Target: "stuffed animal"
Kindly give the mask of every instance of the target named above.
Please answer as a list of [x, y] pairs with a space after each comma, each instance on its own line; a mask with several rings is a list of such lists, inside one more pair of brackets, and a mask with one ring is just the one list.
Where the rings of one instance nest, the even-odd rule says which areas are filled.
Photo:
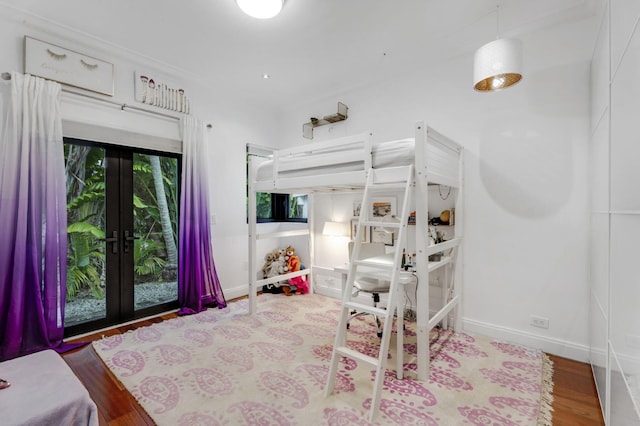
[[288, 268], [285, 261], [284, 256], [280, 254], [280, 255], [274, 258], [270, 265], [268, 269], [266, 278], [270, 278], [276, 276], [281, 275], [287, 272]]
[[[265, 255], [265, 263], [262, 269], [263, 278], [269, 278], [280, 275], [284, 273], [282, 268], [283, 266], [282, 262], [277, 260], [279, 255], [279, 251], [275, 250], [277, 251], [270, 252]], [[274, 283], [266, 284], [263, 287], [263, 292], [272, 293], [282, 293], [281, 284], [278, 282]]]
[[290, 285], [295, 287], [296, 289], [296, 293], [299, 294], [305, 294], [309, 292], [309, 287], [305, 277], [301, 276], [297, 277], [296, 277], [289, 279], [289, 283]]
[[270, 252], [265, 255], [265, 262], [262, 268], [263, 276], [263, 278], [267, 278], [269, 270], [275, 258], [274, 252]]
[[289, 246], [285, 249], [285, 257], [287, 261], [288, 271], [291, 272], [299, 271], [300, 269], [300, 261], [299, 257], [295, 254], [295, 250], [293, 247]]
[[[288, 263], [289, 272], [299, 271], [301, 268], [300, 258], [295, 254], [295, 249], [290, 246], [286, 248], [286, 256], [288, 256], [287, 265]], [[304, 294], [309, 292], [308, 284], [305, 278], [301, 276], [302, 277], [296, 277], [289, 279], [289, 284], [296, 287], [296, 292], [299, 294]]]
[[[267, 269], [265, 278], [275, 277], [286, 273], [288, 270], [284, 255], [284, 250], [279, 250], [273, 253], [274, 258]], [[290, 293], [288, 281], [280, 281], [263, 286], [263, 291], [271, 293]]]

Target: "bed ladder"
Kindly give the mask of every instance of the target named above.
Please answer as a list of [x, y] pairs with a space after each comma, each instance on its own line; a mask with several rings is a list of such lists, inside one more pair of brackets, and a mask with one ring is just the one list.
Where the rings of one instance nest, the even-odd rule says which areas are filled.
[[[347, 277], [347, 281], [343, 292], [341, 312], [331, 359], [329, 372], [324, 395], [329, 396], [334, 389], [338, 365], [343, 357], [363, 362], [376, 369], [369, 415], [369, 422], [373, 421], [379, 406], [384, 379], [394, 315], [398, 301], [397, 292], [399, 283], [402, 248], [406, 244], [407, 223], [414, 176], [414, 165], [369, 170], [363, 196], [353, 251]], [[404, 189], [402, 208], [397, 223], [382, 222], [385, 228], [391, 228], [399, 234], [392, 264], [384, 264], [369, 262], [365, 259], [359, 260], [365, 228], [369, 226], [381, 226], [381, 220], [373, 220], [372, 194]], [[346, 340], [348, 319], [352, 310], [373, 314], [384, 320], [378, 359], [348, 347]], [[385, 276], [389, 276], [390, 285], [387, 309], [378, 308], [365, 304], [359, 303], [353, 299], [354, 282], [360, 267], [380, 269]], [[402, 379], [402, 347], [398, 347], [397, 377]], [[399, 311], [398, 332], [402, 333], [401, 319], [403, 313]]]

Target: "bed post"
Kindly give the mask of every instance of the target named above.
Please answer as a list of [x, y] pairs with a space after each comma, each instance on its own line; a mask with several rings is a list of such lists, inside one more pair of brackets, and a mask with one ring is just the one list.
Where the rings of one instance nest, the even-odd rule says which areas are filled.
[[248, 269], [248, 282], [249, 314], [255, 314], [257, 306], [257, 287], [256, 250], [257, 225], [256, 192], [253, 186], [254, 178], [253, 156], [248, 155], [249, 162], [248, 191]]
[[415, 126], [415, 186], [416, 224], [415, 228], [416, 236], [416, 271], [418, 279], [416, 293], [416, 301], [417, 351], [418, 356], [417, 364], [418, 380], [427, 381], [429, 377], [429, 278], [427, 250], [429, 246], [428, 225], [428, 193], [427, 154], [427, 129], [423, 121], [418, 121]]
[[311, 270], [307, 277], [309, 288], [309, 292], [310, 294], [314, 293], [315, 279], [315, 274], [314, 270], [315, 264], [315, 237], [314, 239], [315, 231], [315, 193], [312, 191], [307, 194], [307, 226], [309, 233], [307, 238], [309, 258], [308, 266]]
[[[465, 199], [464, 190], [465, 186], [464, 177], [464, 148], [461, 147], [459, 154], [459, 180], [457, 196], [455, 204], [456, 207], [454, 229], [454, 234], [456, 239], [464, 239], [464, 218], [465, 212], [464, 197]], [[453, 272], [454, 276], [454, 294], [461, 300], [463, 289], [464, 278], [463, 273], [463, 255], [464, 245], [460, 245], [456, 250], [456, 259]], [[454, 331], [458, 332], [462, 332], [462, 320], [463, 316], [462, 307], [462, 302], [458, 302], [454, 312]]]

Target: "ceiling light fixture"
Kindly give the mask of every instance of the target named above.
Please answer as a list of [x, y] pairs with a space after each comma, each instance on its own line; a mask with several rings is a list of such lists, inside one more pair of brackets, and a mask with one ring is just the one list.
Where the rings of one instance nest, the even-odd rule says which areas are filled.
[[496, 40], [482, 46], [475, 52], [474, 59], [474, 90], [482, 92], [488, 92], [500, 90], [511, 86], [522, 80], [522, 44], [520, 40], [514, 39], [499, 39], [499, 6], [496, 7]]
[[242, 11], [248, 15], [260, 19], [268, 19], [277, 15], [282, 9], [285, 0], [236, 0], [237, 4]]

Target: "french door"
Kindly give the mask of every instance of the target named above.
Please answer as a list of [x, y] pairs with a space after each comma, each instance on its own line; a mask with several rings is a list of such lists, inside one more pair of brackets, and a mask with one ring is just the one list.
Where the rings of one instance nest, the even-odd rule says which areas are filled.
[[65, 162], [67, 177], [68, 248], [67, 255], [67, 299], [65, 309], [65, 335], [70, 336], [117, 324], [172, 309], [177, 307], [178, 224], [180, 155], [140, 150], [65, 138]]

